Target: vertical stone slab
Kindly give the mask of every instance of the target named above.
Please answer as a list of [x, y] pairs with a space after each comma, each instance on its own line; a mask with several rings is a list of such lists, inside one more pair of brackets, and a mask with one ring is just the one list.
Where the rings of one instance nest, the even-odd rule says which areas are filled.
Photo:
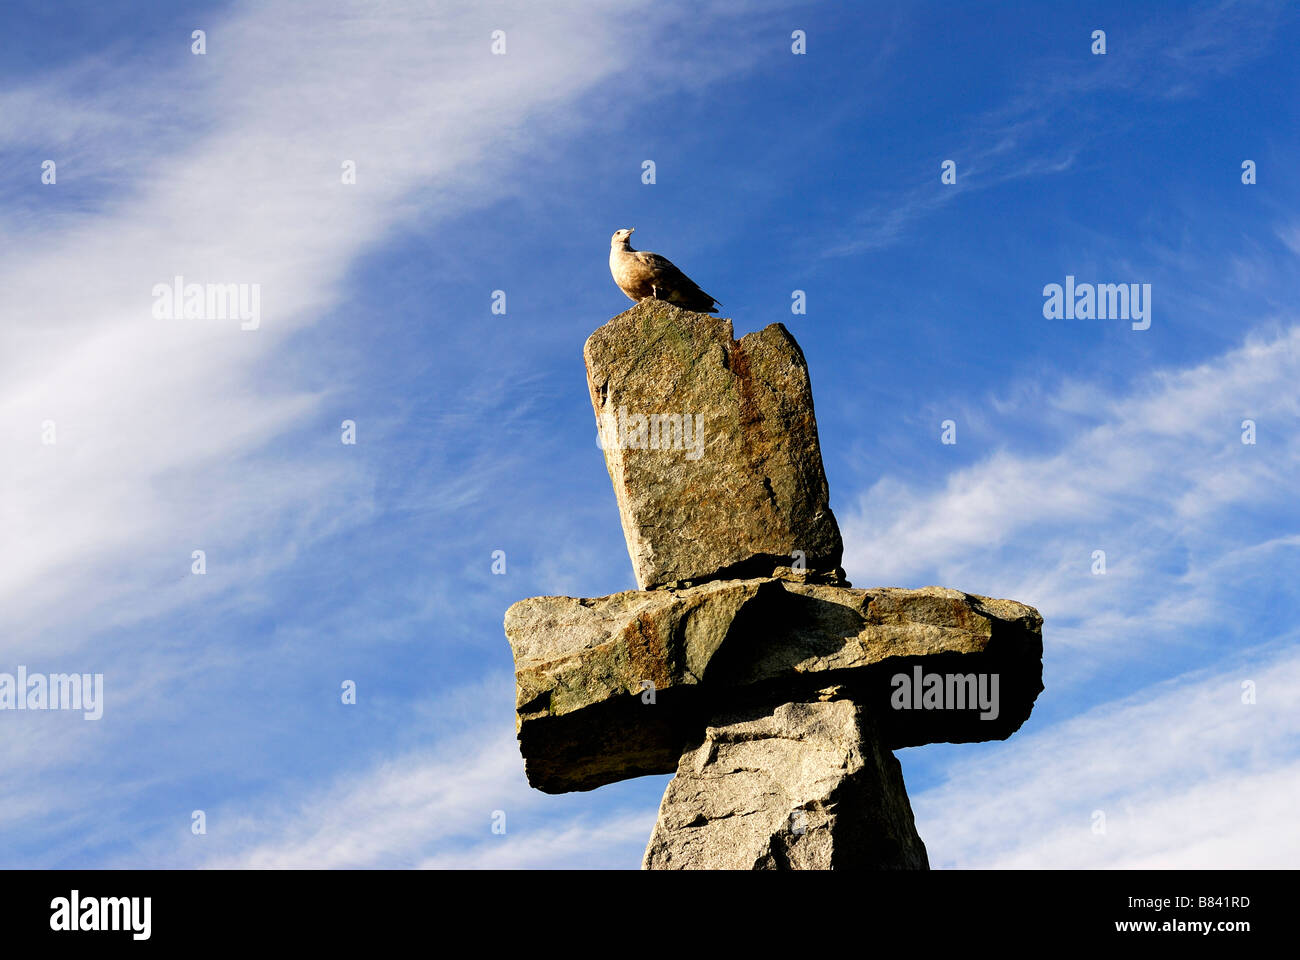
[[591, 398], [638, 585], [642, 590], [720, 578], [758, 577], [805, 567], [808, 578], [841, 582], [842, 539], [829, 505], [807, 366], [799, 346], [785, 328], [777, 323], [735, 341], [731, 320], [688, 311], [660, 301], [646, 299], [592, 333], [584, 349]]
[[687, 747], [663, 798], [658, 819], [643, 860], [644, 869], [928, 869], [928, 858], [915, 826], [898, 761], [876, 738], [869, 712], [847, 698], [782, 704], [769, 714], [754, 710], [724, 713], [714, 718], [699, 743]]

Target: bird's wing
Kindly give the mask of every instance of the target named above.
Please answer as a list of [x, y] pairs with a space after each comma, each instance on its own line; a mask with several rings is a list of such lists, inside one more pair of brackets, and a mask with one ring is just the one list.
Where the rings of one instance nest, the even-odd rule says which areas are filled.
[[645, 251], [632, 251], [633, 255], [652, 272], [656, 287], [667, 290], [672, 290], [682, 295], [689, 302], [700, 298], [714, 303], [718, 302], [702, 290], [688, 277], [668, 259], [656, 253]]
[[679, 269], [666, 258], [656, 253], [644, 251], [636, 251], [632, 254], [642, 263], [646, 265], [657, 277], [661, 277], [666, 280], [684, 276]]
[[652, 252], [638, 251], [634, 254], [651, 269], [655, 277], [657, 285], [695, 291], [699, 290], [696, 284], [669, 260], [661, 255]]

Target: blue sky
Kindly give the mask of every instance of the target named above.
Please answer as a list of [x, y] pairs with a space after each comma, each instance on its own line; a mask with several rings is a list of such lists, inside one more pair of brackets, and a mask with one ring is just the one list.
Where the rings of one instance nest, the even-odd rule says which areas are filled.
[[[0, 711], [0, 865], [12, 867], [291, 866], [637, 867], [667, 778], [657, 776], [555, 798], [528, 789], [514, 739], [512, 664], [501, 621], [508, 604], [534, 594], [602, 595], [635, 586], [587, 395], [580, 348], [591, 330], [630, 305], [607, 275], [608, 235], [634, 225], [636, 246], [666, 254], [723, 303], [739, 334], [781, 321], [797, 336], [810, 365], [826, 471], [855, 586], [945, 586], [1032, 603], [1045, 615], [1045, 691], [1027, 725], [1007, 742], [900, 750], [919, 830], [935, 866], [1296, 866], [1300, 840], [1289, 805], [1300, 790], [1300, 654], [1296, 630], [1300, 381], [1300, 180], [1299, 13], [1278, 3], [1052, 5], [657, 3], [87, 4], [54, 15], [41, 3], [6, 4], [0, 35], [0, 329], [0, 671], [103, 672], [105, 715]], [[179, 274], [191, 281], [260, 284], [262, 324], [153, 318], [151, 288]], [[1152, 284], [1152, 324], [1043, 318], [1043, 287], [1065, 280]], [[191, 54], [191, 30], [206, 30], [206, 55]], [[807, 315], [790, 313], [794, 289], [807, 291]], [[357, 422], [357, 444], [340, 443], [342, 420]], [[206, 551], [207, 574], [190, 574], [193, 550]], [[939, 442], [943, 420], [957, 423], [957, 444]], [[807, 54], [791, 53], [793, 30], [807, 31]], [[340, 703], [342, 681], [357, 683], [357, 704]], [[492, 551], [506, 551], [507, 574], [491, 574]], [[493, 30], [506, 31], [506, 55], [491, 54]], [[1095, 29], [1106, 30], [1106, 55], [1090, 53]], [[506, 291], [507, 314], [491, 313], [493, 290]], [[1242, 444], [1242, 420], [1256, 421], [1257, 443]], [[1256, 162], [1258, 183], [1241, 183], [1242, 161]]]

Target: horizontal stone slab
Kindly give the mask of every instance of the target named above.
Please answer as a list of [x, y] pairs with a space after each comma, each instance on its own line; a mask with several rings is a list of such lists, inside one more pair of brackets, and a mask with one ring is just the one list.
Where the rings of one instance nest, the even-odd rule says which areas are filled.
[[517, 728], [529, 783], [546, 792], [584, 790], [631, 777], [674, 772], [685, 744], [699, 736], [708, 717], [729, 706], [766, 708], [814, 696], [816, 690], [836, 683], [872, 711], [881, 742], [890, 749], [933, 742], [970, 742], [1006, 738], [1025, 721], [1041, 688], [1041, 616], [1030, 606], [937, 587], [860, 589], [768, 578], [711, 582], [677, 590], [629, 591], [601, 598], [539, 597], [517, 602], [506, 612], [505, 631], [514, 653], [517, 684]]

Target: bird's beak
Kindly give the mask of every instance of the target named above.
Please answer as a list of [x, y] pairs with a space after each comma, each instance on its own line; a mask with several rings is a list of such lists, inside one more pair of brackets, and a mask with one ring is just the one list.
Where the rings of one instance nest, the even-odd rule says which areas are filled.
[[634, 232], [636, 228], [628, 228], [628, 233], [630, 234]]

